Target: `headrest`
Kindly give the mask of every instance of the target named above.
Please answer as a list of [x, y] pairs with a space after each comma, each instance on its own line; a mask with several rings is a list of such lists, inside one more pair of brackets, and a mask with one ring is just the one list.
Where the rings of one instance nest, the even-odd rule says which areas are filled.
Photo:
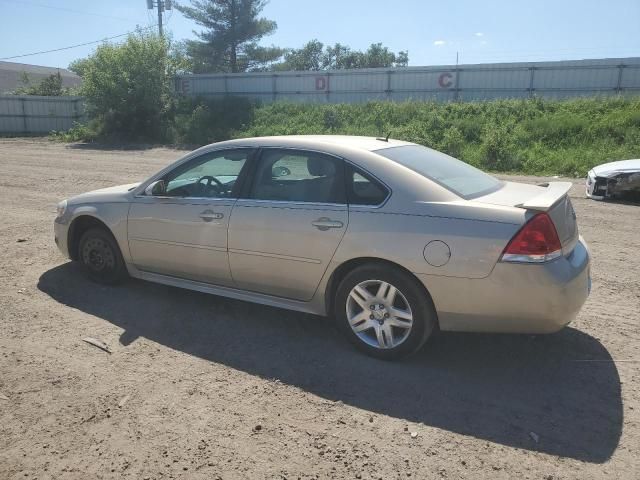
[[335, 163], [331, 161], [326, 158], [312, 157], [307, 158], [307, 166], [309, 174], [316, 176], [331, 176], [335, 175], [335, 169], [336, 171]]

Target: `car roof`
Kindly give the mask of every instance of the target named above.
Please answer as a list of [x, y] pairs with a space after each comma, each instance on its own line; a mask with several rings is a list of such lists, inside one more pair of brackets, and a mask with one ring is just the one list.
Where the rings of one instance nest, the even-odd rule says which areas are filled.
[[289, 135], [287, 136], [275, 136], [244, 138], [217, 143], [216, 146], [275, 146], [309, 148], [317, 148], [338, 147], [356, 149], [368, 151], [374, 151], [387, 148], [414, 144], [400, 140], [361, 136], [335, 135]]
[[[315, 151], [331, 154], [347, 159], [379, 179], [395, 192], [403, 191], [405, 199], [428, 201], [444, 201], [460, 199], [457, 195], [422, 175], [379, 153], [383, 150], [398, 147], [409, 146], [417, 144], [400, 140], [361, 136], [335, 135], [290, 135], [281, 136], [252, 137], [225, 141], [208, 145], [190, 153], [190, 157], [212, 150], [231, 148], [255, 148], [266, 147], [295, 149]], [[440, 152], [424, 147], [434, 155], [444, 155]], [[392, 198], [398, 199], [397, 192]]]

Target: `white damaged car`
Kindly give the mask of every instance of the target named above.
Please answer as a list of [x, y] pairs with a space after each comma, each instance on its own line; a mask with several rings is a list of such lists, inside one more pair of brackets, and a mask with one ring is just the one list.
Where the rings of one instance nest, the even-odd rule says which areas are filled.
[[586, 182], [586, 195], [590, 198], [597, 200], [603, 200], [609, 198], [634, 197], [640, 198], [640, 159], [633, 159], [608, 163], [597, 166], [588, 172]]

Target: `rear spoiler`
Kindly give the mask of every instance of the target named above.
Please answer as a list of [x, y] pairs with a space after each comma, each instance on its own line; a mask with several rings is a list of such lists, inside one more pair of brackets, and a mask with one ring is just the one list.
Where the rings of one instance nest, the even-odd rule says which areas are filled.
[[518, 207], [531, 210], [543, 211], [548, 211], [561, 199], [566, 195], [573, 185], [571, 182], [551, 182], [538, 185], [546, 188], [545, 191], [521, 204], [515, 206]]

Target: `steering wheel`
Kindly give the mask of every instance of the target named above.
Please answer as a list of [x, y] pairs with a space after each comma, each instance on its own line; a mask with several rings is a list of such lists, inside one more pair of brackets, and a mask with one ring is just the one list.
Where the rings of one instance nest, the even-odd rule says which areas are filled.
[[[226, 192], [227, 189], [223, 183], [215, 177], [207, 175], [200, 178], [196, 183], [198, 185], [202, 188], [204, 187], [207, 191], [212, 187], [216, 189], [217, 193], [221, 193]], [[206, 185], [202, 185], [202, 183], [205, 179], [207, 181]]]

